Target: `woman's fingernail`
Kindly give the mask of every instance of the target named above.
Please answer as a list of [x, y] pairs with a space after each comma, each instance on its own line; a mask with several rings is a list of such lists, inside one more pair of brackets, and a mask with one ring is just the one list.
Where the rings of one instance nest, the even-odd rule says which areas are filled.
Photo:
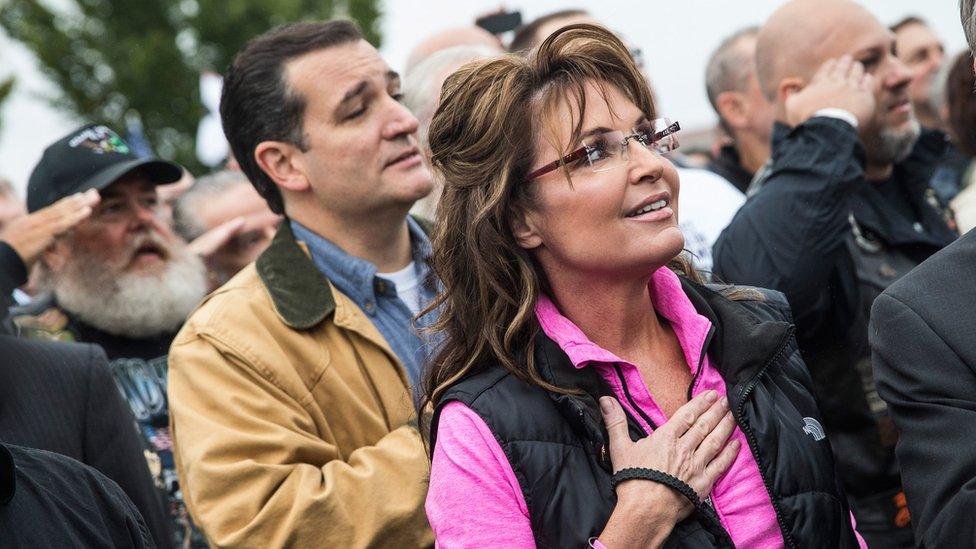
[[710, 390], [706, 392], [706, 398], [709, 402], [713, 402], [717, 399], [718, 395], [716, 391], [712, 390]]
[[612, 406], [610, 401], [610, 397], [602, 397], [599, 399], [601, 411], [605, 415], [609, 415], [612, 410]]

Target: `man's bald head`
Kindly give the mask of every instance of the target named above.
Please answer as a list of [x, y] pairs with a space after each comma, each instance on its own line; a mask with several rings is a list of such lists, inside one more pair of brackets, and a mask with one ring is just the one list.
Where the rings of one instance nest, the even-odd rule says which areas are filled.
[[440, 31], [429, 36], [412, 49], [408, 57], [407, 70], [409, 70], [434, 53], [451, 48], [461, 46], [481, 46], [495, 49], [500, 53], [504, 51], [498, 38], [480, 27], [472, 26], [464, 26]]
[[807, 82], [826, 60], [848, 54], [854, 54], [864, 37], [888, 31], [872, 14], [858, 4], [849, 0], [793, 0], [775, 11], [763, 26], [758, 37], [756, 54], [758, 78], [764, 94], [772, 101], [776, 101], [780, 84], [786, 78], [795, 77]]
[[[875, 100], [875, 110], [871, 118], [859, 118], [858, 132], [865, 150], [869, 172], [878, 179], [887, 177], [892, 165], [907, 158], [921, 131], [907, 90], [912, 82], [912, 72], [894, 55], [895, 35], [869, 12], [852, 0], [792, 0], [775, 12], [761, 29], [757, 44], [757, 70], [763, 93], [776, 103], [776, 118], [781, 122], [789, 122], [789, 105], [803, 104], [803, 99], [817, 96], [801, 95], [824, 62], [846, 57], [862, 66], [865, 73], [870, 76], [871, 90]], [[844, 97], [830, 97], [829, 91], [821, 108], [839, 107]], [[798, 101], [787, 101], [798, 96]]]

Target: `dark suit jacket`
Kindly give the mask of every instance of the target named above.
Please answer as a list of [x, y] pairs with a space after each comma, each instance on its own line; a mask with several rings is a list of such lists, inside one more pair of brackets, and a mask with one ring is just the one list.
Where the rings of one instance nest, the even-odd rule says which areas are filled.
[[976, 440], [973, 436], [976, 425], [976, 230], [971, 232], [926, 261], [891, 287], [874, 302], [871, 318], [870, 336], [876, 380], [880, 395], [887, 403], [900, 435], [896, 450], [917, 543], [924, 547], [943, 547], [970, 546], [976, 538]]
[[34, 449], [0, 443], [0, 546], [7, 548], [32, 548], [45, 547], [149, 549], [155, 546], [140, 514], [118, 485], [94, 469], [62, 455]]
[[146, 459], [132, 413], [119, 394], [103, 351], [96, 346], [69, 343], [30, 341], [0, 335], [0, 440], [7, 443], [55, 452], [73, 458], [94, 468], [116, 482], [139, 509], [159, 547], [171, 547], [172, 539], [161, 499], [150, 478]]
[[13, 295], [14, 290], [27, 282], [28, 278], [27, 269], [23, 261], [14, 249], [6, 241], [0, 241], [0, 334], [11, 334], [15, 333], [12, 323], [8, 316], [8, 310], [16, 305]]

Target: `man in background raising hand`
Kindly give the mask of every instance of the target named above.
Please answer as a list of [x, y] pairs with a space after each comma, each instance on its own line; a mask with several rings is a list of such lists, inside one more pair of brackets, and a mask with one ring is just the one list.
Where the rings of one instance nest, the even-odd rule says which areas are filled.
[[[876, 109], [874, 93], [875, 81], [873, 75], [866, 73], [863, 63], [853, 61], [851, 55], [845, 55], [837, 59], [830, 59], [823, 63], [806, 87], [801, 87], [800, 83], [792, 83], [786, 90], [785, 110], [786, 122], [790, 127], [795, 127], [818, 115], [824, 116], [833, 115], [852, 123], [858, 129], [865, 128], [871, 121]], [[852, 115], [854, 119], [850, 121], [846, 114]], [[824, 105], [836, 105], [833, 107], [824, 107]]]
[[[100, 198], [96, 189], [89, 189], [88, 191], [75, 193], [29, 215], [21, 216], [7, 223], [0, 232], [0, 305], [2, 312], [1, 318], [6, 319], [9, 308], [15, 305], [13, 294], [15, 289], [27, 283], [30, 271], [43, 252], [51, 246], [57, 237], [63, 234], [91, 215]], [[5, 332], [13, 332], [13, 327], [8, 325], [1, 329]]]
[[794, 312], [798, 342], [810, 369], [828, 440], [834, 452], [860, 531], [870, 547], [913, 547], [912, 533], [894, 452], [897, 435], [884, 403], [877, 394], [871, 369], [867, 327], [871, 303], [885, 288], [955, 238], [927, 185], [944, 143], [921, 132], [908, 95], [911, 73], [892, 53], [894, 37], [872, 14], [850, 0], [793, 0], [776, 11], [761, 29], [757, 44], [757, 69], [762, 90], [776, 105], [772, 163], [754, 187], [755, 195], [745, 204], [715, 244], [715, 273], [728, 282], [772, 288], [784, 292]]

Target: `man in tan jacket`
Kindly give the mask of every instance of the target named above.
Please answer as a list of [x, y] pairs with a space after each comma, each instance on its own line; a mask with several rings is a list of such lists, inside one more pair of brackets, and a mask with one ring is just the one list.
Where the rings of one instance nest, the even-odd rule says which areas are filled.
[[[399, 79], [350, 22], [333, 21], [287, 25], [254, 39], [237, 55], [226, 76], [221, 106], [223, 128], [242, 169], [275, 213], [287, 216], [269, 248], [253, 263], [203, 302], [174, 341], [169, 358], [169, 394], [176, 461], [187, 506], [212, 545], [240, 547], [426, 547], [434, 543], [423, 509], [429, 463], [413, 420], [412, 386], [417, 383], [426, 348], [411, 319], [435, 293], [427, 262], [431, 247], [423, 229], [407, 214], [413, 202], [431, 192], [431, 178], [420, 159], [415, 140], [417, 121], [399, 102]], [[427, 325], [433, 319], [421, 317], [416, 324]]]

